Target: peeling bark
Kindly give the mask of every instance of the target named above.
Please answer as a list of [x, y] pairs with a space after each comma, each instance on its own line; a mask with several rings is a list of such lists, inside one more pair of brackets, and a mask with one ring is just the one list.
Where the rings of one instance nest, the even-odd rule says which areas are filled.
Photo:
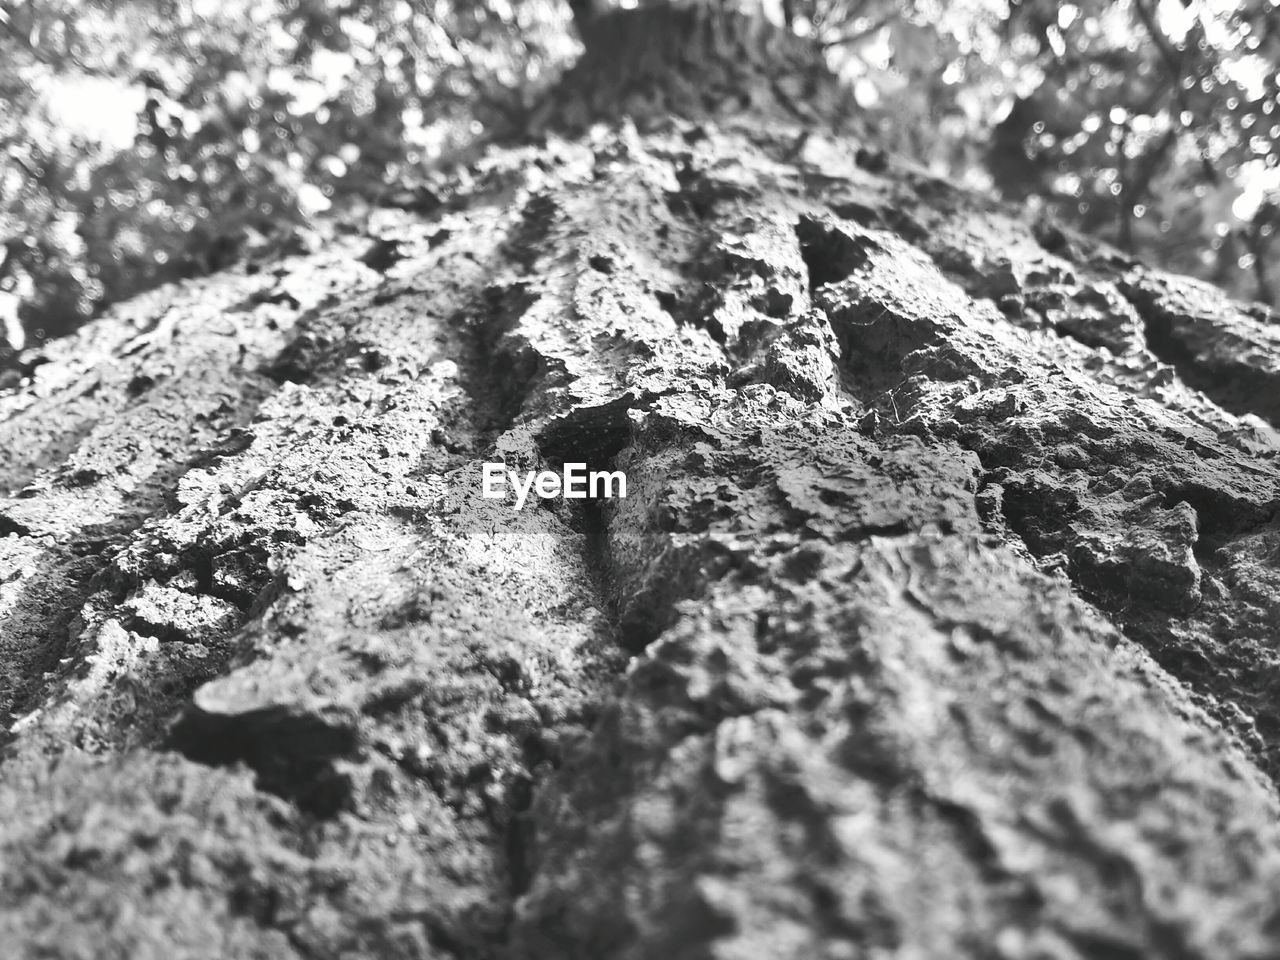
[[[384, 213], [369, 239], [148, 294], [54, 345], [0, 401], [0, 644], [3, 708], [14, 713], [0, 775], [0, 939], [15, 957], [1263, 957], [1280, 953], [1280, 723], [1275, 625], [1280, 619], [1275, 319], [998, 207], [850, 143], [773, 117], [764, 122], [673, 121], [642, 133], [627, 124], [539, 147], [496, 149], [456, 179], [436, 215]], [[544, 502], [520, 512], [479, 496], [480, 463], [500, 459], [523, 471], [576, 461], [628, 472], [626, 500]]]

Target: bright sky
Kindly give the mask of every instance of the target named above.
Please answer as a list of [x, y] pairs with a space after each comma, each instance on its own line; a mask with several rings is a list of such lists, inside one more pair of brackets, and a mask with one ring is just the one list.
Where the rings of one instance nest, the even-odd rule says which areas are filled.
[[80, 75], [45, 76], [41, 81], [42, 93], [51, 116], [67, 131], [114, 151], [123, 150], [132, 144], [137, 131], [137, 118], [145, 103], [145, 89], [140, 85], [131, 85], [118, 80]]

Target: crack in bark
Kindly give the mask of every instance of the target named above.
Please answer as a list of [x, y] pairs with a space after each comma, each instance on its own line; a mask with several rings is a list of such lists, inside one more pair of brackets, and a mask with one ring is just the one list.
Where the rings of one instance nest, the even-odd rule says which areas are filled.
[[[1137, 271], [1138, 280], [1122, 279], [1116, 285], [1142, 319], [1149, 348], [1160, 360], [1173, 366], [1190, 386], [1202, 391], [1225, 409], [1238, 415], [1252, 414], [1268, 420], [1274, 426], [1280, 427], [1280, 360], [1275, 359], [1280, 350], [1280, 332], [1273, 334], [1269, 368], [1265, 358], [1248, 357], [1249, 348], [1265, 347], [1265, 343], [1240, 344], [1236, 352], [1246, 356], [1228, 357], [1195, 350], [1196, 340], [1206, 341], [1205, 333], [1196, 331], [1197, 319], [1192, 313], [1179, 317], [1176, 302], [1162, 303], [1159, 289], [1151, 290], [1147, 284], [1159, 284], [1160, 278]], [[1217, 303], [1210, 303], [1219, 311], [1238, 310], [1240, 323], [1249, 321], [1238, 308], [1219, 297]], [[1177, 330], [1178, 320], [1185, 320], [1190, 328], [1180, 337]], [[1216, 338], [1221, 341], [1233, 332], [1228, 322]], [[1207, 316], [1199, 319], [1200, 325], [1209, 325]], [[1217, 350], [1226, 352], [1220, 343]]]

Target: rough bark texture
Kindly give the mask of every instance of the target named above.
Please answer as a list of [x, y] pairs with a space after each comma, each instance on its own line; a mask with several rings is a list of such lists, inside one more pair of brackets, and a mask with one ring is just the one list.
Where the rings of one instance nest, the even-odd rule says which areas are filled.
[[[1280, 956], [1280, 636], [1279, 327], [1273, 317], [1006, 211], [866, 149], [774, 119], [672, 124], [641, 134], [629, 126], [492, 154], [457, 177], [433, 214], [385, 213], [373, 232], [315, 254], [156, 291], [45, 350], [0, 396], [0, 709], [14, 714], [0, 776], [0, 943], [9, 957], [230, 958], [1260, 958]], [[512, 506], [479, 497], [479, 464], [495, 458], [524, 469], [573, 459], [628, 471], [628, 499]]]

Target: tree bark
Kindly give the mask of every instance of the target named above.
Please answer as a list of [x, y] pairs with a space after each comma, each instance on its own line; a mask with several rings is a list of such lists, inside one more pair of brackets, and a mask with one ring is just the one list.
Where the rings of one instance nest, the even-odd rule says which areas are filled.
[[642, 128], [663, 125], [673, 114], [690, 121], [748, 114], [758, 122], [804, 123], [839, 130], [851, 124], [855, 100], [827, 67], [821, 45], [749, 13], [754, 0], [688, 0], [684, 3], [652, 4], [602, 15], [591, 13], [595, 5], [574, 6], [575, 22], [585, 49], [582, 57], [530, 116], [525, 132], [538, 135], [549, 129], [581, 133], [595, 123], [616, 124], [624, 115]]
[[[1258, 957], [1280, 955], [1280, 716], [1276, 624], [1280, 619], [1280, 329], [1271, 315], [999, 207], [770, 107], [717, 117], [703, 107], [689, 120], [655, 115], [536, 147], [499, 148], [449, 182], [433, 215], [383, 211], [370, 230], [318, 252], [157, 290], [24, 359], [23, 378], [0, 393], [0, 709], [14, 714], [0, 775], [0, 942], [13, 957], [241, 958]], [[627, 471], [625, 500], [547, 501], [520, 511], [480, 496], [480, 464], [497, 459], [523, 470], [575, 461]]]

